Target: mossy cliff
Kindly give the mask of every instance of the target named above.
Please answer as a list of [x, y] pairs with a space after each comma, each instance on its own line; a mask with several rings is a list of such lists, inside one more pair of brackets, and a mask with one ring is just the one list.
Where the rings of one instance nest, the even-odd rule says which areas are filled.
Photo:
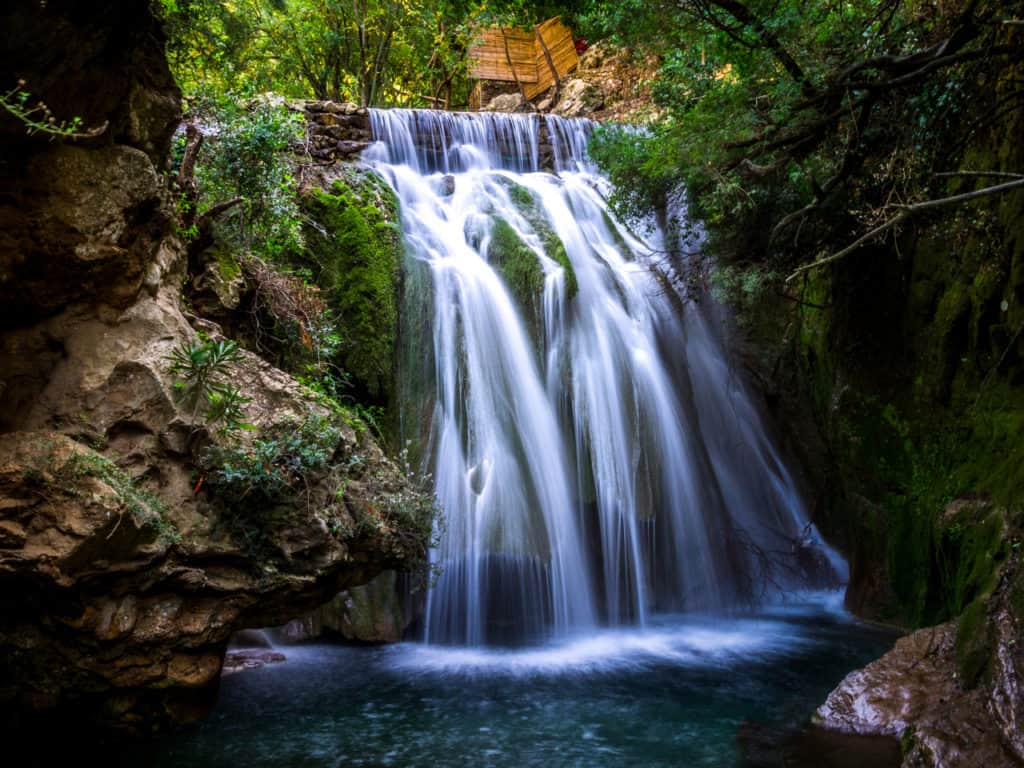
[[[1024, 618], [1018, 550], [1024, 525], [1024, 217], [1024, 192], [1017, 191], [917, 218], [901, 231], [896, 242], [869, 244], [845, 258], [799, 277], [788, 299], [765, 292], [749, 304], [743, 322], [748, 338], [747, 357], [806, 476], [817, 523], [850, 559], [851, 577], [846, 604], [860, 615], [912, 628], [942, 624], [949, 643], [936, 641], [935, 652], [945, 660], [934, 669], [963, 697], [935, 708], [978, 707], [978, 722], [1001, 729], [991, 742], [997, 755], [1003, 743], [1024, 744], [1014, 719], [1019, 703], [1000, 704], [1024, 669], [1019, 647]], [[1014, 173], [1024, 167], [1023, 125], [1019, 116], [973, 138], [959, 162], [961, 169]], [[908, 755], [943, 754], [937, 744], [952, 737], [948, 728], [921, 715], [921, 738], [907, 741]], [[974, 189], [955, 179], [933, 196]], [[894, 684], [893, 701], [910, 695]], [[848, 678], [847, 695], [861, 683]], [[880, 663], [888, 676], [904, 674]], [[864, 732], [877, 732], [876, 724], [862, 724]], [[844, 728], [841, 716], [825, 723]], [[834, 250], [848, 242], [840, 232]], [[977, 749], [979, 766], [988, 752]]]
[[[799, 308], [789, 331], [790, 373], [806, 394], [817, 431], [824, 438], [828, 459], [808, 457], [813, 465], [824, 469], [829, 483], [819, 494], [819, 507], [828, 529], [847, 546], [853, 565], [850, 605], [866, 614], [918, 627], [958, 615], [970, 601], [970, 589], [940, 577], [949, 560], [949, 526], [958, 525], [969, 539], [984, 520], [965, 521], [945, 511], [955, 499], [971, 499], [1008, 511], [1007, 525], [1016, 528], [1016, 512], [1024, 508], [1024, 288], [1024, 192], [1006, 196], [997, 206], [966, 207], [945, 217], [923, 222], [902, 237], [898, 254], [883, 248], [868, 249], [830, 270], [812, 273], [801, 283]], [[998, 145], [987, 158], [967, 161], [998, 169], [1016, 162], [1000, 154], [1007, 146]], [[999, 558], [1002, 537], [978, 535], [988, 543], [987, 557]]]
[[339, 178], [327, 180], [321, 187], [307, 187], [302, 196], [302, 204], [309, 221], [305, 229], [306, 246], [301, 258], [313, 269], [315, 282], [321, 286], [336, 317], [342, 338], [343, 367], [371, 396], [386, 399], [391, 393], [398, 332], [398, 311], [403, 252], [397, 198], [381, 177], [372, 171], [351, 167], [343, 169]]

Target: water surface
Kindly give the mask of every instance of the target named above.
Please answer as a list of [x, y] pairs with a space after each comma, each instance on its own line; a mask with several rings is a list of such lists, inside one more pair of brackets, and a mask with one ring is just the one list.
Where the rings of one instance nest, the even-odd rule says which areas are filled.
[[382, 647], [315, 645], [285, 648], [289, 661], [224, 678], [218, 706], [202, 726], [159, 744], [156, 764], [163, 766], [510, 766], [740, 766], [737, 730], [746, 720], [796, 730], [846, 673], [883, 653], [893, 642], [893, 634], [858, 623], [824, 599], [808, 603], [776, 607], [745, 617], [661, 616], [644, 629], [606, 630], [538, 647], [503, 650], [430, 646], [411, 643]]

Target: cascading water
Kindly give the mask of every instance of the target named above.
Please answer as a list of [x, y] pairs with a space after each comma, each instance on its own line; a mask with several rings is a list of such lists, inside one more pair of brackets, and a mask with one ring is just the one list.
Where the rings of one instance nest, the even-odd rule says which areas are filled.
[[[644, 623], [650, 611], [724, 609], [781, 590], [843, 579], [845, 565], [816, 538], [789, 473], [762, 428], [756, 409], [720, 347], [713, 307], [681, 300], [647, 255], [662, 242], [657, 230], [643, 243], [610, 216], [604, 196], [608, 186], [586, 159], [585, 146], [592, 123], [549, 117], [374, 109], [370, 115], [376, 142], [365, 153], [398, 194], [410, 255], [429, 269], [433, 300], [431, 327], [435, 403], [428, 442], [444, 530], [433, 556], [442, 570], [427, 598], [425, 632], [427, 642], [479, 644], [529, 640], [605, 624]], [[549, 162], [558, 174], [540, 171]]]

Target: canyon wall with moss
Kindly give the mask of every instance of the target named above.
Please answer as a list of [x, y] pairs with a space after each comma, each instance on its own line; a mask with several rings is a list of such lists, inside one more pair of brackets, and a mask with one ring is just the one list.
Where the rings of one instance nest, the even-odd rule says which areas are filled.
[[[1024, 502], [1024, 217], [1024, 191], [1019, 190], [909, 220], [894, 242], [867, 244], [843, 259], [797, 278], [788, 297], [766, 291], [748, 307], [743, 323], [748, 344], [743, 352], [806, 479], [815, 520], [829, 539], [847, 555], [852, 570], [846, 605], [860, 616], [909, 628], [926, 627], [879, 662], [847, 679], [820, 715], [827, 727], [903, 736], [907, 765], [988, 765], [1024, 760], [1019, 691], [1024, 670], [1020, 641], [1024, 627], [1024, 581], [1019, 560]], [[959, 165], [966, 172], [1019, 173], [1024, 166], [1024, 145], [1018, 140], [1024, 127], [1018, 117], [972, 138]], [[975, 178], [949, 179], [945, 194], [974, 190]], [[994, 99], [1012, 88], [1011, 78], [995, 84]]]

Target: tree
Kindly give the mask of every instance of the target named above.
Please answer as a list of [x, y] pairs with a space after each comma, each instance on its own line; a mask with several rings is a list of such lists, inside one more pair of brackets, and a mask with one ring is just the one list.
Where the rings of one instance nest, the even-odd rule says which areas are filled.
[[[873, 211], [891, 196], [908, 200], [916, 190], [928, 189], [951, 156], [937, 136], [983, 96], [971, 81], [987, 72], [1006, 71], [1024, 52], [1003, 20], [1020, 12], [993, 0], [964, 0], [952, 3], [904, 0], [855, 0], [839, 4], [825, 0], [631, 0], [613, 5], [599, 0], [591, 3], [585, 22], [628, 43], [643, 43], [663, 55], [663, 66], [655, 94], [670, 116], [646, 136], [607, 134], [598, 139], [595, 152], [625, 184], [620, 206], [635, 211], [662, 203], [678, 179], [684, 180], [698, 209], [712, 225], [746, 220], [738, 229], [769, 233], [767, 246], [799, 259], [817, 222], [829, 217], [846, 221], [853, 206]], [[1020, 91], [1013, 91], [1000, 107], [1023, 107]]]

